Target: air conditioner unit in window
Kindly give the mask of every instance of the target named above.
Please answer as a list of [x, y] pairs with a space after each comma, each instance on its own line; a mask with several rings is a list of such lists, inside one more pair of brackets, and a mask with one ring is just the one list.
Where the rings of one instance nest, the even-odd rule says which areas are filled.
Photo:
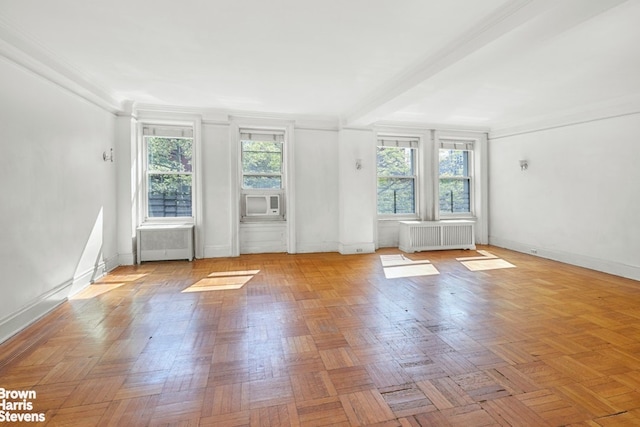
[[280, 195], [246, 195], [245, 198], [246, 217], [255, 216], [275, 216], [280, 215]]

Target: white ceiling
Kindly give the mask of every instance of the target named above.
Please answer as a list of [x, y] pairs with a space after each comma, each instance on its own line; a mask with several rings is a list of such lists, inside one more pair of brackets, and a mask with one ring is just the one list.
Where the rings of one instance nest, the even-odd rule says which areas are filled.
[[405, 0], [227, 0], [146, 0], [0, 0], [0, 54], [16, 57], [16, 50], [101, 96], [116, 100], [180, 107], [340, 118], [345, 125], [408, 122], [494, 129], [548, 117], [640, 100], [640, 0]]

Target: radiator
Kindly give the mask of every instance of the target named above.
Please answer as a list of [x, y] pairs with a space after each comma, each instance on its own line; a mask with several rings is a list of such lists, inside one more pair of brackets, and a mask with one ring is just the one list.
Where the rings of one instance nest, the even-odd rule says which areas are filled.
[[194, 247], [193, 240], [194, 226], [182, 224], [170, 225], [144, 225], [137, 228], [137, 257], [138, 263], [144, 261], [173, 260], [186, 259], [190, 261], [194, 258]]
[[475, 249], [475, 245], [474, 222], [467, 220], [452, 220], [450, 221], [401, 221], [399, 231], [399, 249], [408, 253], [419, 251], [457, 249]]

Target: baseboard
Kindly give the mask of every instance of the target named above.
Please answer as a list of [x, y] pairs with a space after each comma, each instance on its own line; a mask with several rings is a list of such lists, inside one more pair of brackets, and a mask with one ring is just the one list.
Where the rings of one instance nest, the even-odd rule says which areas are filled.
[[627, 265], [613, 261], [596, 258], [583, 255], [539, 247], [524, 243], [499, 238], [494, 236], [489, 236], [489, 244], [495, 246], [504, 248], [544, 258], [594, 270], [627, 278], [640, 281], [640, 267]]
[[305, 243], [297, 242], [296, 247], [296, 253], [314, 253], [337, 252], [338, 250], [338, 242]]
[[81, 273], [74, 276], [71, 287], [69, 291], [68, 296], [74, 295], [82, 290], [94, 282], [105, 276], [109, 272], [119, 266], [119, 256], [108, 258], [99, 263], [95, 266]]
[[73, 280], [70, 280], [49, 291], [37, 298], [29, 304], [16, 312], [0, 320], [0, 343], [5, 341], [14, 335], [18, 333], [50, 312], [62, 303], [66, 301], [73, 284]]
[[364, 242], [360, 243], [354, 243], [346, 244], [340, 243], [338, 248], [339, 253], [346, 255], [354, 254], [371, 253], [375, 253], [375, 244], [372, 242]]
[[12, 336], [18, 333], [50, 312], [65, 301], [71, 296], [79, 292], [118, 266], [119, 257], [115, 256], [104, 260], [94, 267], [78, 274], [72, 279], [57, 286], [53, 289], [45, 293], [18, 311], [0, 320], [0, 343], [8, 339]]
[[204, 246], [204, 258], [212, 258], [231, 257], [232, 253], [231, 246], [229, 245], [213, 245], [209, 246]]
[[120, 265], [135, 265], [135, 255], [132, 253], [125, 253], [123, 254], [119, 254], [117, 258], [117, 263], [116, 267]]

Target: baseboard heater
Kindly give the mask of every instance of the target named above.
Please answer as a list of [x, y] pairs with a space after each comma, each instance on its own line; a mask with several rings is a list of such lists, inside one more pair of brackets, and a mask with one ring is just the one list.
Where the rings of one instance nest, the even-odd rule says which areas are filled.
[[137, 228], [137, 259], [138, 263], [144, 261], [177, 260], [186, 259], [190, 261], [194, 259], [194, 226], [190, 224], [167, 224], [157, 225], [143, 225]]
[[404, 252], [411, 253], [419, 251], [456, 249], [476, 249], [475, 244], [474, 221], [466, 220], [452, 220], [448, 221], [401, 221], [399, 227], [399, 249]]

